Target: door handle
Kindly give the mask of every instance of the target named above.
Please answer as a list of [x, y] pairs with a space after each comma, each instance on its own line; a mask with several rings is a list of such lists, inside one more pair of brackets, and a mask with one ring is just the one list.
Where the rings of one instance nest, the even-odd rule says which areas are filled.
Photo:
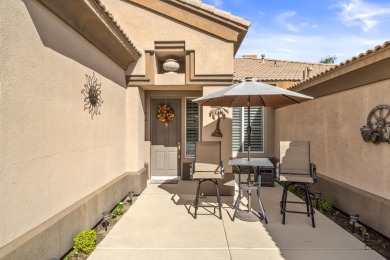
[[178, 158], [181, 158], [181, 145], [179, 141], [177, 146], [178, 154]]

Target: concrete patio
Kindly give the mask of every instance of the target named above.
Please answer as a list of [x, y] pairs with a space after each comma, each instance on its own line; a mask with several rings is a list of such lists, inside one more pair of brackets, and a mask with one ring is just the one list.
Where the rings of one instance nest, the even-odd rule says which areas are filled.
[[[269, 224], [262, 222], [244, 222], [238, 219], [233, 222], [231, 218], [234, 211], [229, 207], [233, 198], [224, 198], [223, 217], [222, 221], [214, 215], [211, 208], [199, 208], [197, 220], [191, 215], [194, 211], [193, 206], [188, 213], [188, 203], [193, 199], [196, 188], [196, 182], [180, 180], [178, 184], [149, 184], [145, 190], [130, 209], [121, 219], [90, 256], [91, 260], [122, 259], [167, 259], [171, 260], [178, 259], [355, 259], [383, 259], [379, 254], [368, 248], [361, 242], [317, 211], [315, 215], [316, 228], [312, 228], [310, 218], [303, 214], [287, 214], [286, 219], [286, 225], [282, 225], [279, 205], [282, 189], [277, 183], [274, 187], [262, 187], [262, 197]], [[257, 196], [252, 196], [253, 204], [256, 210]]]

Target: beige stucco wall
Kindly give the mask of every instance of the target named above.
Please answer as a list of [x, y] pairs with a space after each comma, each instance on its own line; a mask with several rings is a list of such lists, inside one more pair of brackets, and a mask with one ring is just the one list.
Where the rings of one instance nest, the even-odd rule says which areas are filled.
[[276, 84], [276, 86], [282, 88], [286, 89], [290, 87], [300, 81], [283, 81], [281, 82], [269, 82], [269, 84]]
[[[58, 257], [71, 247], [73, 236], [82, 229], [89, 228], [100, 219], [101, 209], [108, 210], [116, 200], [125, 194], [134, 176], [144, 175], [144, 167], [148, 165], [149, 147], [145, 133], [149, 132], [145, 119], [148, 110], [150, 97], [172, 95], [167, 90], [172, 83], [162, 80], [156, 82], [165, 87], [156, 86], [156, 92], [147, 96], [145, 90], [150, 86], [126, 88], [125, 71], [52, 13], [35, 0], [14, 1], [5, 0], [0, 2], [1, 33], [0, 38], [1, 54], [0, 73], [0, 176], [0, 191], [0, 220], [0, 258], [13, 255], [16, 259], [29, 253], [38, 258]], [[195, 50], [195, 74], [233, 74], [233, 42], [227, 42], [123, 1], [102, 1], [140, 51], [154, 49], [154, 41], [185, 41], [186, 50]], [[86, 82], [86, 74], [92, 76], [93, 72], [102, 87], [102, 100], [101, 115], [94, 116], [93, 121], [88, 111], [84, 111], [84, 96], [81, 92]], [[170, 87], [182, 96], [182, 139], [184, 144], [185, 98], [201, 96], [201, 86], [181, 86]], [[145, 74], [143, 56], [137, 64], [133, 74]], [[54, 244], [61, 244], [58, 248], [38, 251], [42, 246], [51, 247], [51, 244], [45, 244], [46, 237]], [[185, 158], [183, 149], [182, 162], [192, 161], [192, 158]], [[184, 88], [189, 91], [179, 91]]]
[[[210, 110], [211, 111], [212, 107], [208, 106], [202, 106], [201, 108], [203, 121], [202, 122], [202, 132], [201, 141], [221, 141], [221, 156], [224, 163], [226, 172], [232, 172], [231, 166], [228, 165], [228, 161], [232, 156], [232, 138], [231, 140], [232, 132], [232, 109], [228, 108], [229, 113], [227, 114], [225, 118], [220, 120], [220, 130], [224, 138], [215, 137], [211, 136], [216, 128], [216, 124], [217, 120], [213, 120], [209, 115]], [[221, 89], [226, 88], [221, 86], [215, 87], [207, 87], [206, 85], [203, 89], [203, 94], [204, 96], [217, 91]]]
[[127, 104], [127, 108], [121, 113], [126, 113], [127, 122], [125, 126], [127, 131], [127, 142], [126, 151], [127, 171], [133, 171], [135, 172], [141, 170], [145, 165], [144, 142], [145, 124], [144, 103], [144, 99], [145, 91], [137, 87], [133, 87], [131, 88], [127, 88], [126, 92]]
[[369, 112], [376, 106], [380, 104], [389, 104], [390, 80], [386, 80], [319, 98], [299, 104], [277, 109], [275, 113], [275, 152], [279, 153], [279, 140], [311, 140], [311, 160], [316, 164], [319, 173], [357, 188], [390, 200], [390, 176], [389, 172], [390, 164], [389, 158], [390, 154], [389, 144], [383, 143], [376, 145], [364, 142], [360, 133], [360, 128], [365, 125]]
[[[126, 134], [133, 134], [126, 127], [126, 119], [132, 121], [132, 115], [126, 115], [126, 99], [133, 95], [137, 96], [136, 89], [129, 91], [126, 95], [125, 82], [125, 72], [87, 41], [37, 2], [29, 0], [24, 1], [4, 0], [0, 2], [1, 31], [0, 38], [0, 74], [0, 121], [0, 188], [1, 192], [0, 201], [0, 248], [32, 229], [76, 202], [87, 196], [127, 171], [140, 168], [143, 160], [137, 150], [130, 150], [126, 153]], [[85, 74], [92, 75], [93, 71], [102, 87], [102, 97], [104, 102], [101, 108], [101, 114], [92, 119], [88, 111], [84, 111], [84, 96], [80, 93], [86, 82]], [[139, 100], [136, 100], [138, 121], [142, 121]], [[134, 161], [127, 162], [126, 158], [133, 158], [138, 155]], [[136, 144], [141, 146], [141, 141]]]
[[[107, 0], [103, 1], [109, 11], [113, 13], [115, 18], [140, 51], [149, 50], [154, 50], [154, 41], [185, 41], [185, 46], [186, 50], [195, 50], [195, 72], [198, 74], [233, 74], [233, 66], [234, 48], [233, 44], [222, 40], [195, 29], [186, 26], [182, 24], [134, 5], [125, 1]], [[138, 62], [131, 74], [145, 74], [145, 65], [143, 56]]]

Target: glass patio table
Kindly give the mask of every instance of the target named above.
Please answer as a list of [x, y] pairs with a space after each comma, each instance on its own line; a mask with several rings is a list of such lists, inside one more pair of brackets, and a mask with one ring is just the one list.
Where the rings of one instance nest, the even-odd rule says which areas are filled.
[[[261, 179], [261, 170], [264, 168], [271, 169], [275, 168], [271, 162], [268, 158], [251, 158], [249, 161], [248, 158], [234, 158], [229, 160], [228, 164], [232, 166], [239, 166], [240, 170], [239, 175], [239, 184], [238, 182], [239, 189], [238, 196], [234, 205], [235, 209], [233, 217], [233, 222], [236, 217], [244, 221], [248, 221], [252, 222], [256, 221], [260, 221], [264, 219], [266, 224], [268, 224], [265, 212], [262, 203], [260, 195]], [[261, 213], [251, 209], [251, 196], [252, 190], [257, 190], [258, 200], [261, 211]], [[240, 210], [239, 207], [241, 199], [244, 197], [243, 190], [248, 190], [248, 210]], [[247, 182], [241, 182], [241, 174], [248, 174]], [[258, 176], [258, 181], [251, 181], [251, 175], [252, 173]], [[247, 172], [241, 172], [241, 166], [248, 167], [249, 171]]]

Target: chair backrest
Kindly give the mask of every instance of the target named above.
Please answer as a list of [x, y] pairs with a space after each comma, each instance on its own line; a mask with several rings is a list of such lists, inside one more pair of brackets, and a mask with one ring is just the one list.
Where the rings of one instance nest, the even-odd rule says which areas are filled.
[[293, 174], [310, 175], [310, 141], [280, 141], [280, 174]]
[[213, 171], [218, 170], [218, 168], [221, 162], [221, 142], [219, 141], [197, 141], [196, 143], [195, 160], [195, 171]]

